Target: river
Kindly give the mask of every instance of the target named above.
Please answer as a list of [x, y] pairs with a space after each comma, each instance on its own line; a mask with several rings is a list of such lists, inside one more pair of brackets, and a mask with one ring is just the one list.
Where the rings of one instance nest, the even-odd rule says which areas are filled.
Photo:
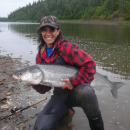
[[[129, 130], [130, 126], [130, 95], [130, 26], [112, 25], [99, 25], [83, 24], [85, 25], [77, 24], [61, 24], [60, 26], [64, 36], [64, 39], [68, 40], [69, 42], [73, 42], [78, 44], [80, 48], [81, 48], [90, 55], [91, 55], [96, 62], [98, 72], [108, 77], [108, 79], [114, 82], [123, 82], [126, 84], [118, 90], [118, 99], [114, 99], [111, 94], [109, 87], [104, 89], [103, 93], [99, 92], [96, 89], [95, 91], [98, 97], [99, 105], [103, 118], [105, 126], [105, 130]], [[20, 57], [23, 62], [29, 61], [29, 65], [35, 64], [35, 57], [37, 53], [37, 29], [40, 24], [34, 23], [26, 23], [0, 22], [0, 55], [9, 55], [15, 58]], [[78, 129], [86, 130], [90, 130], [87, 119], [81, 108], [75, 108], [76, 112], [73, 119], [74, 125], [73, 130], [80, 130]], [[36, 97], [40, 98], [38, 93], [35, 93]], [[33, 92], [35, 90], [30, 90]], [[29, 96], [31, 94], [28, 92]]]

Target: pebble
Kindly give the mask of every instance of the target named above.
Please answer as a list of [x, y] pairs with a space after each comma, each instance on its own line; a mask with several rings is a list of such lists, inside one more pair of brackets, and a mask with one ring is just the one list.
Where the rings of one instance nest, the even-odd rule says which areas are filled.
[[8, 92], [7, 94], [6, 92], [6, 96], [9, 96], [13, 94], [12, 92]]

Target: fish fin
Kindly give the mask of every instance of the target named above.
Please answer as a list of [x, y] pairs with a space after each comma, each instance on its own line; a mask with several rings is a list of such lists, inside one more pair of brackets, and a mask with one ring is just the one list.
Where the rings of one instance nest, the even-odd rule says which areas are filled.
[[97, 86], [93, 88], [95, 88], [95, 89], [101, 92], [103, 92], [103, 87], [101, 86]]
[[40, 84], [43, 85], [51, 87], [53, 87], [53, 85], [49, 82], [42, 82], [41, 80]]
[[108, 76], [106, 75], [99, 74], [100, 73], [96, 72], [97, 73], [105, 78], [108, 79]]
[[121, 82], [113, 82], [113, 87], [117, 89], [121, 88], [124, 84], [125, 86], [125, 83]]
[[117, 93], [118, 95], [118, 93], [117, 89], [112, 89], [111, 92], [114, 98], [117, 99], [118, 97]]

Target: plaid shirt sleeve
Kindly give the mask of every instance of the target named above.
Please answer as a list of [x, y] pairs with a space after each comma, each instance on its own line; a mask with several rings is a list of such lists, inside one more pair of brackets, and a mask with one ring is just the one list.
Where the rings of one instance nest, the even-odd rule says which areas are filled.
[[41, 85], [34, 85], [32, 86], [33, 88], [34, 89], [41, 94], [44, 94], [52, 88], [47, 86]]
[[73, 43], [65, 42], [60, 46], [59, 50], [60, 48], [60, 53], [59, 53], [64, 60], [68, 63], [72, 65], [74, 65], [80, 68], [79, 69], [79, 70], [76, 76], [70, 78], [70, 81], [73, 86], [77, 86], [79, 84], [85, 83], [85, 82], [89, 84], [91, 84], [91, 82], [94, 78], [94, 75], [96, 71], [96, 67], [95, 62], [91, 57], [90, 55], [89, 55], [81, 49], [79, 48], [77, 44]]

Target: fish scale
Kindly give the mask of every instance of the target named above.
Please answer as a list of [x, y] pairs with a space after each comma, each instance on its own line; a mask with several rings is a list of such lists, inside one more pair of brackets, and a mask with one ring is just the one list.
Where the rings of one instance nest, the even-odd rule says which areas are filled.
[[53, 87], [61, 87], [65, 85], [67, 83], [63, 82], [62, 82], [59, 80], [69, 78], [75, 75], [78, 71], [79, 70], [75, 68], [70, 66], [57, 65], [53, 66], [55, 65], [43, 65], [45, 66], [41, 65], [37, 65], [44, 73], [45, 74], [43, 78], [43, 85], [45, 81], [46, 83], [49, 82], [48, 87], [50, 84], [51, 83]]

